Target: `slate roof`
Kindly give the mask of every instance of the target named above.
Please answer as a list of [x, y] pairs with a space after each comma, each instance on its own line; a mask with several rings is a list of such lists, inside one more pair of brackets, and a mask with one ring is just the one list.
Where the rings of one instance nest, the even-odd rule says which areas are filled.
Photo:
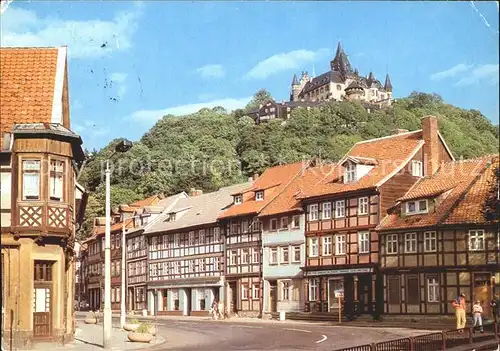
[[[356, 182], [344, 184], [342, 180], [343, 178], [343, 167], [339, 165], [322, 166], [321, 170], [316, 172], [319, 176], [308, 184], [305, 184], [299, 197], [304, 198], [309, 198], [377, 187], [395, 173], [402, 167], [401, 162], [407, 161], [411, 157], [421, 148], [424, 143], [421, 130], [375, 139], [368, 140], [356, 143], [344, 158], [349, 156], [360, 159], [365, 158], [374, 160], [377, 163], [371, 171]], [[343, 160], [338, 163], [343, 164]]]
[[[196, 196], [180, 199], [170, 211], [160, 216], [150, 228], [146, 229], [145, 234], [170, 231], [190, 227], [204, 225], [216, 222], [218, 217], [226, 208], [232, 204], [233, 200], [232, 194], [241, 190], [251, 187], [252, 183], [248, 182], [222, 188], [217, 191]], [[175, 221], [166, 221], [170, 213], [178, 213], [183, 212]]]
[[307, 163], [298, 162], [296, 163], [288, 164], [276, 166], [268, 169], [255, 181], [253, 188], [255, 189], [266, 189], [264, 193], [264, 199], [260, 201], [255, 201], [254, 189], [249, 189], [247, 192], [243, 193], [243, 202], [237, 205], [233, 205], [219, 216], [219, 219], [224, 219], [244, 215], [256, 215], [279, 194], [287, 187], [297, 174], [307, 167]]
[[2, 121], [0, 129], [0, 146], [3, 145], [3, 133], [10, 133], [14, 124], [51, 122], [58, 56], [58, 48], [0, 48], [0, 114]]
[[396, 206], [393, 211], [382, 220], [377, 229], [384, 230], [422, 228], [444, 224], [475, 223], [484, 223], [485, 220], [481, 213], [482, 205], [486, 198], [487, 191], [492, 185], [493, 170], [492, 163], [498, 163], [498, 156], [489, 156], [470, 160], [453, 161], [442, 165], [438, 172], [433, 177], [425, 177], [414, 185], [402, 199], [404, 200], [422, 198], [439, 195], [449, 191], [438, 205], [434, 211], [426, 214], [413, 215], [401, 217], [400, 212], [400, 206]]

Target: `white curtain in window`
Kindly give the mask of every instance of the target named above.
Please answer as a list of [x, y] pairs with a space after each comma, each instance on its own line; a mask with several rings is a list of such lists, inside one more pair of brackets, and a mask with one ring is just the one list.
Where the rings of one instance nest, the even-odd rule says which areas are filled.
[[24, 173], [23, 176], [23, 192], [24, 198], [38, 197], [39, 195], [39, 186], [40, 180], [39, 173]]

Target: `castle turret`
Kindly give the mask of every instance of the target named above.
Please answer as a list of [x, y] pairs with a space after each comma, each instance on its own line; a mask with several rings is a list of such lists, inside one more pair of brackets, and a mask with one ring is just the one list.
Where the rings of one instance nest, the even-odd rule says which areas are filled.
[[384, 87], [387, 93], [388, 92], [392, 93], [392, 84], [388, 73], [386, 76]]
[[302, 91], [301, 85], [299, 82], [296, 74], [295, 73], [292, 81], [291, 88], [290, 101], [297, 101], [298, 99], [298, 94], [299, 96], [301, 89]]
[[367, 79], [367, 86], [370, 88], [372, 84], [375, 80], [374, 74], [370, 71], [368, 76]]
[[352, 67], [347, 56], [344, 52], [340, 42], [339, 42], [337, 47], [337, 51], [335, 56], [334, 58], [330, 63], [331, 70], [340, 72], [342, 75], [346, 75], [348, 73], [352, 73], [353, 71]]
[[353, 80], [345, 90], [346, 98], [349, 100], [361, 100], [361, 99], [364, 94], [364, 90], [362, 86], [355, 80]]

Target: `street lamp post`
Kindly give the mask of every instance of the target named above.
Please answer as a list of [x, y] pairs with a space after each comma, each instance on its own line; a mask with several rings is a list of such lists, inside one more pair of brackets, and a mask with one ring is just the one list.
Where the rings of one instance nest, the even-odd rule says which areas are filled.
[[103, 329], [103, 345], [104, 349], [111, 349], [111, 335], [112, 323], [111, 300], [111, 266], [110, 237], [111, 220], [110, 201], [110, 183], [111, 171], [109, 167], [109, 161], [114, 154], [118, 152], [122, 153], [127, 151], [132, 147], [132, 143], [127, 140], [123, 140], [118, 144], [117, 144], [113, 153], [106, 161], [105, 180], [105, 193], [106, 197], [105, 208], [105, 214], [106, 218], [105, 227], [105, 265], [104, 304]]

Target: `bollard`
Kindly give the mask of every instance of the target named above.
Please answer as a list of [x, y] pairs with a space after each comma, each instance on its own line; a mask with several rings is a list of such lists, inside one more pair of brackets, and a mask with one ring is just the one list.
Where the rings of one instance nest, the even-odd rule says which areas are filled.
[[280, 321], [285, 321], [286, 317], [286, 315], [285, 311], [280, 311]]

